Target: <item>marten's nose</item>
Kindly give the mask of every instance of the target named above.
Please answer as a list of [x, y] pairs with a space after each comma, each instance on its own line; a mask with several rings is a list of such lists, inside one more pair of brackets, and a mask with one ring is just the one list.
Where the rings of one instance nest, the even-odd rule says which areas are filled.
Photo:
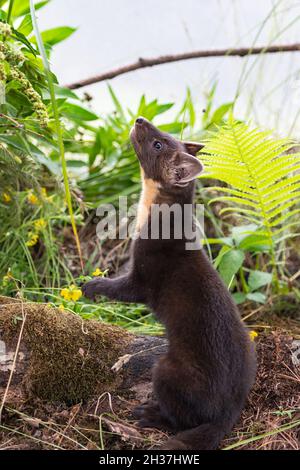
[[144, 119], [141, 117], [140, 117], [136, 119], [136, 123], [141, 125], [142, 123], [143, 125]]

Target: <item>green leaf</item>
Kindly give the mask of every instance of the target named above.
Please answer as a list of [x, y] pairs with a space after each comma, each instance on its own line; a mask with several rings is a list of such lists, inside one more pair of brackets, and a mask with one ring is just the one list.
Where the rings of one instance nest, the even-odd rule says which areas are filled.
[[247, 237], [258, 229], [258, 226], [255, 224], [247, 224], [249, 225], [235, 226], [232, 229], [232, 236], [237, 246]]
[[211, 121], [210, 119], [210, 124], [220, 124], [225, 116], [233, 106], [233, 102], [229, 102], [229, 103], [222, 104], [219, 108], [216, 109], [212, 116]]
[[86, 162], [82, 160], [68, 159], [67, 162], [67, 166], [71, 168], [80, 168], [88, 166]]
[[[79, 99], [77, 95], [71, 90], [67, 88], [54, 84], [55, 95], [57, 99], [64, 98], [68, 98], [77, 100]], [[42, 89], [42, 96], [44, 100], [49, 100], [51, 99], [50, 94], [48, 89], [44, 89], [43, 91]]]
[[140, 103], [136, 115], [142, 116], [149, 120], [153, 120], [156, 116], [165, 112], [168, 110], [172, 107], [173, 107], [174, 103], [168, 103], [160, 105], [157, 100], [153, 100], [153, 101], [147, 104], [146, 101], [145, 96], [143, 95], [140, 101]]
[[7, 14], [4, 10], [0, 9], [0, 20], [2, 21], [6, 21], [7, 17]]
[[27, 36], [32, 32], [33, 28], [31, 16], [32, 15], [29, 14], [25, 15], [19, 27], [18, 28], [18, 32], [23, 34], [23, 35]]
[[64, 103], [60, 109], [60, 113], [66, 117], [72, 120], [77, 121], [90, 121], [97, 120], [98, 116], [94, 113], [78, 105], [77, 105], [70, 103]]
[[243, 250], [246, 250], [252, 252], [266, 252], [270, 251], [271, 245], [270, 239], [268, 238], [266, 234], [262, 232], [263, 233], [255, 233], [248, 236], [242, 240], [239, 244], [239, 248]]
[[161, 131], [173, 134], [180, 134], [181, 130], [186, 128], [187, 127], [187, 123], [175, 122], [172, 123], [159, 125], [158, 127]]
[[[30, 0], [18, 0], [14, 2], [12, 13], [12, 17], [19, 17], [29, 13], [30, 11]], [[37, 2], [35, 5], [35, 9], [36, 11], [43, 7], [44, 6], [49, 3], [50, 0], [45, 0], [43, 1]]]
[[259, 271], [255, 271], [251, 271], [249, 276], [248, 283], [249, 286], [252, 291], [254, 291], [258, 289], [271, 283], [272, 281], [272, 277], [273, 277], [271, 273]]
[[219, 265], [219, 271], [222, 278], [226, 285], [229, 286], [231, 283], [234, 276], [238, 271], [242, 265], [245, 258], [244, 252], [240, 250], [234, 250], [227, 251], [223, 256]]
[[221, 237], [219, 238], [208, 238], [206, 239], [207, 241], [210, 245], [215, 244], [221, 244], [226, 245], [230, 247], [234, 247], [234, 245], [233, 241], [231, 237]]
[[121, 104], [116, 95], [114, 92], [113, 88], [109, 85], [108, 84], [108, 89], [111, 97], [115, 106], [115, 107], [119, 114], [123, 121], [124, 120], [126, 123], [126, 119], [124, 111]]
[[232, 296], [236, 304], [239, 305], [243, 303], [246, 299], [246, 294], [239, 292], [235, 292], [237, 293], [233, 293]]
[[[66, 26], [60, 26], [62, 27], [57, 27], [52, 29], [46, 30], [41, 33], [42, 39], [45, 45], [52, 46], [59, 43], [63, 41], [73, 34], [76, 30], [77, 29], [72, 27]], [[36, 42], [35, 38], [31, 39], [35, 42]]]
[[203, 128], [205, 128], [209, 126], [210, 120], [211, 111], [214, 99], [217, 86], [217, 82], [215, 81], [206, 96], [207, 100], [206, 99], [206, 104], [204, 112], [203, 111], [202, 122]]
[[223, 257], [228, 251], [231, 251], [231, 247], [227, 245], [224, 245], [219, 252], [217, 256], [214, 261], [214, 267], [217, 269], [219, 265], [220, 264]]
[[28, 50], [34, 54], [35, 57], [37, 53], [37, 52], [32, 45], [28, 40], [24, 34], [12, 28], [12, 33], [13, 31], [12, 37], [23, 43], [27, 48]]
[[247, 299], [249, 300], [263, 304], [266, 302], [266, 296], [263, 294], [259, 292], [256, 292], [252, 293], [248, 293], [246, 296]]
[[188, 87], [187, 89], [186, 98], [181, 109], [180, 110], [175, 120], [179, 120], [179, 118], [183, 118], [181, 119], [185, 121], [188, 113], [188, 122], [186, 122], [186, 125], [191, 125], [189, 126], [194, 127], [196, 119], [196, 115], [192, 99], [190, 88]]

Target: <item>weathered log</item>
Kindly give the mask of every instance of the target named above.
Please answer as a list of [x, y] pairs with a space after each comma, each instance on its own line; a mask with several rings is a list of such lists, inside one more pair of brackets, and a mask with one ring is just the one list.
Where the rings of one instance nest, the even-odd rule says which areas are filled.
[[25, 302], [0, 296], [0, 387], [5, 387], [9, 379], [22, 325], [23, 331], [15, 368], [13, 372], [11, 385], [22, 385], [26, 397], [32, 396], [51, 401], [62, 401], [68, 403], [77, 403], [107, 391], [124, 390], [135, 390], [138, 399], [140, 388], [144, 399], [145, 386], [150, 386], [152, 365], [166, 349], [166, 341], [163, 337], [135, 336], [118, 327], [92, 320], [84, 320], [77, 315], [41, 304]]

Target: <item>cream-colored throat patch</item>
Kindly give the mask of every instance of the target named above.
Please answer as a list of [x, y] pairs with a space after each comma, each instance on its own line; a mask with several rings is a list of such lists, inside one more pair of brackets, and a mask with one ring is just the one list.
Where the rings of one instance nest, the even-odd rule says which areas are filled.
[[149, 214], [151, 209], [151, 205], [154, 203], [155, 199], [158, 194], [159, 190], [159, 184], [153, 180], [145, 177], [143, 169], [141, 169], [142, 190], [138, 206], [137, 215], [136, 232], [140, 232], [143, 225], [147, 222]]

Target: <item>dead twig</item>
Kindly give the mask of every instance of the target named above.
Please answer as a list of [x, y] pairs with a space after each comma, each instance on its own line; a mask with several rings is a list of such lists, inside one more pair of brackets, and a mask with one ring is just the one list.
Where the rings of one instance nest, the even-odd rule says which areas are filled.
[[153, 58], [140, 58], [135, 62], [82, 80], [66, 85], [67, 88], [72, 89], [76, 89], [99, 82], [111, 79], [116, 77], [142, 68], [155, 66], [179, 61], [210, 57], [235, 56], [242, 57], [250, 55], [257, 55], [263, 53], [295, 52], [300, 51], [300, 43], [294, 43], [296, 44], [282, 45], [276, 45], [256, 47], [235, 48], [229, 49], [203, 50], [193, 51], [184, 53], [164, 55]]

